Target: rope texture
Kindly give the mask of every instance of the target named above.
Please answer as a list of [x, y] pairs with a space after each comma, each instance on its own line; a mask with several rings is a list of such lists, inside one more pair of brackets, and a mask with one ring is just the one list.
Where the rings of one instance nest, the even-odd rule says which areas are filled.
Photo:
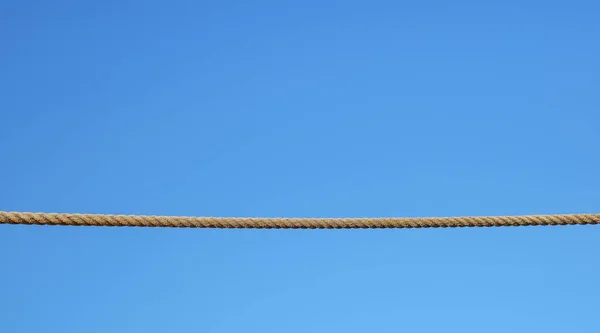
[[123, 215], [37, 213], [15, 212], [0, 212], [0, 224], [53, 225], [84, 226], [122, 226], [155, 227], [200, 228], [245, 228], [268, 229], [272, 228], [281, 229], [343, 229], [366, 228], [424, 228], [522, 226], [563, 225], [575, 225], [600, 224], [600, 214], [535, 215], [521, 216], [448, 217], [418, 218], [241, 218], [207, 217], [151, 216]]

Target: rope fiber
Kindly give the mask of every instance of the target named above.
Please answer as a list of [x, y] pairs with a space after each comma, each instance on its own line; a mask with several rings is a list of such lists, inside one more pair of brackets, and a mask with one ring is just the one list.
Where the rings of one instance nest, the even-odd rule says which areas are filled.
[[45, 225], [84, 226], [118, 226], [141, 227], [208, 228], [303, 229], [344, 229], [367, 228], [413, 228], [478, 227], [524, 226], [600, 224], [600, 214], [531, 215], [525, 216], [426, 217], [414, 218], [253, 218], [207, 217], [159, 216], [88, 214], [30, 213], [24, 212], [0, 212], [0, 224]]

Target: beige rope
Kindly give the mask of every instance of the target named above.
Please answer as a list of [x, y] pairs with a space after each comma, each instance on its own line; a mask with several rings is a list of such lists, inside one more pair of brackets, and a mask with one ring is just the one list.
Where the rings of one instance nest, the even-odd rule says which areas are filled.
[[362, 228], [413, 228], [446, 227], [477, 227], [510, 226], [566, 225], [600, 224], [600, 214], [541, 215], [517, 216], [442, 217], [435, 218], [240, 218], [206, 217], [152, 216], [120, 215], [86, 214], [25, 213], [21, 212], [0, 212], [0, 224], [58, 225], [83, 226], [122, 226], [155, 227], [210, 228], [282, 228], [339, 229]]

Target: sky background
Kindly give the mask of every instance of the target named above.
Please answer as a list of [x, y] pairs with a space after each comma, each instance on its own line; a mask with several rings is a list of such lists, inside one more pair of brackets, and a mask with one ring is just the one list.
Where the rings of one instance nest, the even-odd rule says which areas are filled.
[[[600, 3], [594, 1], [19, 1], [0, 1], [0, 210], [11, 211], [259, 217], [376, 217], [599, 213], [600, 125]], [[599, 226], [397, 230], [227, 230], [12, 226], [0, 226], [0, 332], [145, 332], [599, 332], [600, 297]]]

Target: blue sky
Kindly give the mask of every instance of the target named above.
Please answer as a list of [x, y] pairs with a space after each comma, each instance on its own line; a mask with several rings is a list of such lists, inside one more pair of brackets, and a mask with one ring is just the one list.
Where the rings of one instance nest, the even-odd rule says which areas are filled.
[[[600, 5], [593, 1], [431, 1], [295, 1], [58, 1], [0, 1], [0, 162], [0, 211], [19, 211], [215, 216], [365, 217], [599, 213], [600, 48], [597, 43]], [[415, 230], [229, 230], [0, 226], [0, 332], [400, 332], [598, 332], [600, 228], [594, 226]]]

